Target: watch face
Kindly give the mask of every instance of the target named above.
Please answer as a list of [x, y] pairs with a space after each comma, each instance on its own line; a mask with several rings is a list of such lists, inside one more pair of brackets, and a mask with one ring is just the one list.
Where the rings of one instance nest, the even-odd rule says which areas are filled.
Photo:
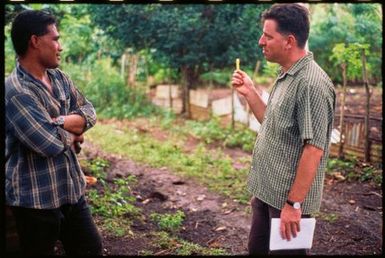
[[56, 121], [56, 124], [61, 126], [64, 125], [64, 117], [63, 116], [59, 116]]
[[294, 208], [296, 209], [300, 209], [300, 203], [299, 202], [295, 202], [293, 205]]

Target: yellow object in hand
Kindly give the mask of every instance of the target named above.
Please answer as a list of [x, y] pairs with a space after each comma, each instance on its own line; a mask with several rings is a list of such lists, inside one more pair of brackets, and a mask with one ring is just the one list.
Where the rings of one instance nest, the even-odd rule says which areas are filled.
[[238, 57], [236, 60], [236, 70], [240, 70], [240, 60]]

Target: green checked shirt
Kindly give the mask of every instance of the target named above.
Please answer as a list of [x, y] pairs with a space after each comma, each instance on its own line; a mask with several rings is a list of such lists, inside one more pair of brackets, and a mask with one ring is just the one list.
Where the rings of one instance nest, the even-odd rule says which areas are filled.
[[319, 210], [321, 202], [325, 168], [329, 151], [329, 147], [335, 108], [335, 93], [333, 84], [328, 76], [316, 63], [313, 59], [313, 55], [310, 51], [306, 56], [297, 61], [286, 73], [280, 72], [268, 101], [264, 119], [256, 140], [253, 152], [251, 167], [248, 180], [248, 190], [256, 197], [262, 201], [278, 209], [282, 209], [287, 199], [291, 187], [295, 179], [297, 168], [302, 152], [305, 143], [316, 146], [324, 151], [314, 182], [302, 205], [302, 214], [310, 214]]

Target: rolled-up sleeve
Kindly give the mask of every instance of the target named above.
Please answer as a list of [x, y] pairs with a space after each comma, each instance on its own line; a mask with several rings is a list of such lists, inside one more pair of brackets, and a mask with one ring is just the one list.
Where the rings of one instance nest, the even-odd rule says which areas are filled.
[[86, 123], [84, 130], [84, 132], [91, 128], [92, 127], [96, 124], [96, 113], [94, 108], [91, 102], [89, 101], [81, 94], [79, 90], [73, 87], [71, 90], [72, 94], [71, 95], [71, 103], [72, 103], [76, 104], [73, 106], [71, 105], [70, 113], [73, 114], [78, 114], [82, 116], [85, 119]]
[[76, 114], [80, 115], [84, 118], [86, 122], [84, 130], [84, 132], [86, 131], [95, 125], [97, 120], [96, 116], [96, 112], [91, 102], [75, 87], [73, 83], [69, 78], [68, 76], [63, 73], [62, 72], [62, 76], [65, 82], [69, 85], [70, 97], [70, 114]]

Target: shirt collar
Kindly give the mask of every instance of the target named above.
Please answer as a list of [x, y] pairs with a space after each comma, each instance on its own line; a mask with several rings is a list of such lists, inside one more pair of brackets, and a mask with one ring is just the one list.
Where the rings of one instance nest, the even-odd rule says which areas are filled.
[[[21, 74], [22, 78], [30, 81], [36, 84], [41, 85], [42, 85], [42, 83], [41, 81], [37, 79], [33, 76], [21, 66], [19, 62], [17, 60], [16, 64], [16, 68], [20, 76]], [[51, 73], [50, 69], [47, 69], [47, 72], [49, 76], [52, 76], [52, 71]]]
[[17, 72], [24, 78], [22, 79], [27, 79], [33, 82], [41, 83], [39, 82], [41, 81], [39, 81], [35, 78], [21, 66], [19, 62], [17, 60], [16, 66]]
[[308, 51], [306, 55], [305, 56], [301, 58], [291, 66], [287, 72], [283, 72], [282, 66], [280, 69], [279, 76], [279, 78], [283, 78], [286, 74], [293, 76], [294, 75], [300, 70], [308, 63], [314, 59], [313, 57], [313, 53], [309, 51]]

